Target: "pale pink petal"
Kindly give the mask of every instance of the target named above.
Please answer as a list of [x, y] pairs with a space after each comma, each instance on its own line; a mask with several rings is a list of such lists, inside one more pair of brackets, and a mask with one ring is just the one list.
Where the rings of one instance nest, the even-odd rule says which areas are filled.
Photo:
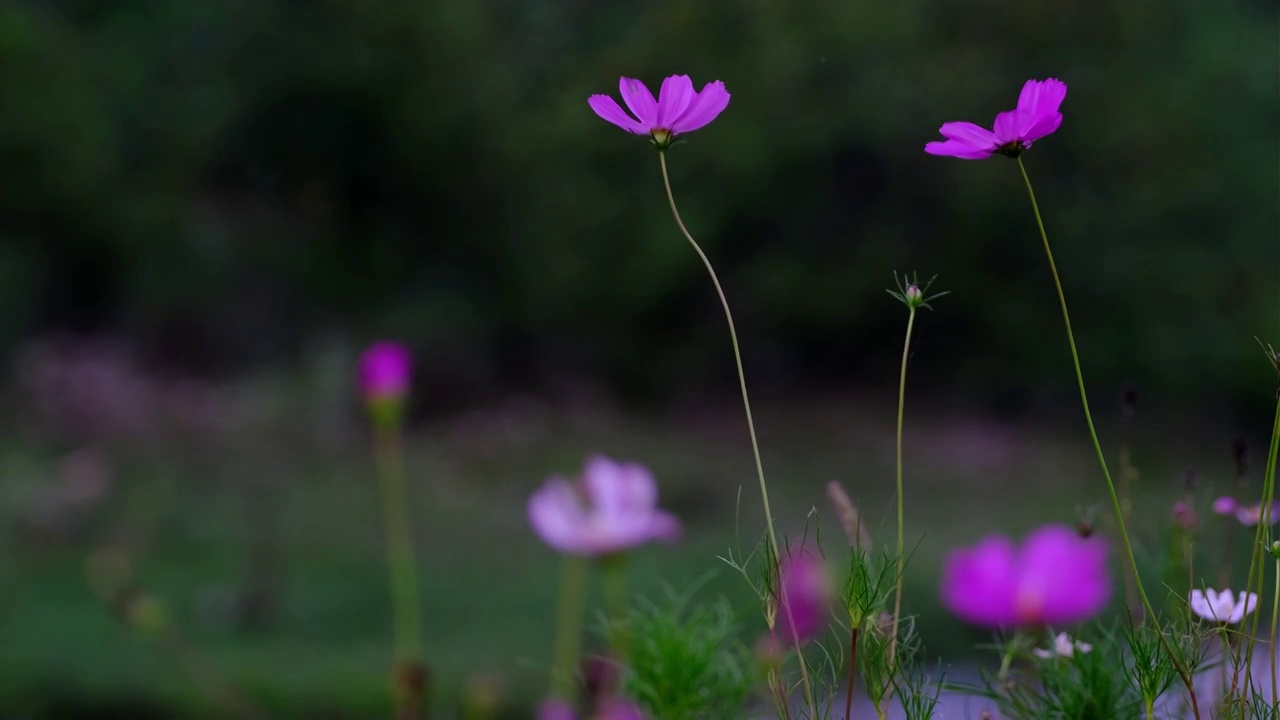
[[664, 511], [655, 511], [649, 521], [648, 535], [652, 539], [673, 542], [680, 538], [682, 530], [679, 520], [673, 515]]
[[944, 142], [931, 142], [926, 144], [925, 149], [926, 153], [937, 156], [947, 156], [970, 160], [986, 159], [992, 155], [993, 150], [975, 150], [972, 145], [954, 140], [948, 140]]
[[683, 114], [670, 123], [670, 130], [674, 133], [687, 133], [702, 128], [716, 118], [727, 107], [730, 97], [722, 81], [715, 81], [707, 84], [691, 103]]
[[612, 522], [619, 518], [648, 514], [656, 504], [657, 492], [656, 483], [647, 469], [635, 463], [619, 463], [603, 456], [594, 456], [588, 459], [584, 471], [584, 482], [596, 513]]
[[689, 77], [685, 75], [674, 75], [665, 79], [660, 89], [657, 115], [655, 123], [656, 128], [670, 129], [670, 124], [681, 117], [698, 96]]
[[613, 98], [606, 95], [591, 95], [588, 102], [592, 110], [601, 118], [629, 132], [637, 134], [648, 134], [649, 130], [646, 126], [627, 115]]
[[656, 127], [658, 105], [651, 92], [640, 80], [622, 77], [620, 81], [620, 92], [625, 103], [632, 113], [641, 123], [649, 128]]
[[569, 482], [561, 478], [553, 477], [531, 495], [526, 509], [530, 524], [542, 540], [551, 547], [562, 552], [581, 553], [585, 551], [585, 533], [588, 528], [588, 521], [584, 507]]

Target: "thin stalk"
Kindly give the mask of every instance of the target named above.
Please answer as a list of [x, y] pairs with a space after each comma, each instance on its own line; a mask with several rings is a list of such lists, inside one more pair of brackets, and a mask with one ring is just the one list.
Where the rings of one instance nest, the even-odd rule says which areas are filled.
[[[1280, 394], [1278, 394], [1276, 410], [1266, 464], [1259, 522], [1255, 534], [1255, 540], [1245, 592], [1253, 591], [1255, 576], [1258, 581], [1257, 592], [1260, 597], [1264, 580], [1265, 556], [1261, 551], [1272, 521], [1271, 514], [1277, 467], [1277, 455], [1280, 451]], [[1246, 678], [1252, 678], [1251, 669], [1259, 619], [1256, 613], [1253, 618], [1247, 643], [1248, 655], [1246, 662]], [[1273, 664], [1275, 656], [1274, 646], [1271, 650]], [[1233, 679], [1233, 690], [1236, 683]]]
[[396, 693], [397, 718], [415, 718], [421, 707], [423, 688], [413, 680], [420, 675], [420, 637], [419, 602], [414, 551], [404, 473], [404, 460], [400, 428], [393, 425], [381, 425], [374, 428], [375, 463], [382, 503], [383, 522], [391, 586], [396, 667], [393, 677]]
[[1277, 691], [1278, 683], [1276, 661], [1277, 622], [1280, 618], [1280, 557], [1275, 560], [1275, 583], [1273, 599], [1272, 622], [1270, 630], [1270, 661], [1269, 665], [1270, 669], [1271, 695], [1273, 702], [1280, 702], [1280, 695]]
[[[1194, 694], [1190, 672], [1171, 646], [1160, 627], [1160, 623], [1143, 585], [1115, 484], [1111, 476], [1092, 418], [1077, 348], [1072, 329], [1064, 292], [1032, 185], [1020, 156], [1017, 163], [1031, 203], [1060, 304], [1087, 427], [1106, 483], [1117, 521], [1119, 532], [1142, 605], [1164, 647], [1188, 691]], [[1200, 713], [1195, 709], [1196, 719]]]
[[603, 559], [601, 565], [603, 576], [607, 603], [611, 619], [612, 631], [610, 637], [615, 658], [621, 668], [629, 661], [631, 640], [628, 624], [629, 602], [627, 591], [626, 559], [623, 554]]
[[1146, 716], [1147, 720], [1154, 720], [1154, 701], [1149, 698], [1146, 702]]
[[857, 674], [856, 664], [857, 656], [858, 628], [857, 624], [851, 627], [849, 668], [846, 692], [845, 720], [852, 720], [851, 709], [852, 711], [852, 703]]
[[560, 592], [551, 681], [551, 695], [569, 701], [573, 700], [573, 685], [574, 673], [581, 646], [582, 619], [585, 609], [587, 570], [586, 562], [581, 558], [567, 555], [564, 560]]
[[896, 570], [897, 574], [891, 639], [889, 651], [889, 667], [895, 670], [896, 648], [898, 641], [901, 607], [904, 585], [905, 547], [904, 512], [903, 451], [903, 435], [905, 400], [905, 390], [911, 340], [916, 314], [916, 307], [908, 304], [909, 313], [904, 341], [899, 380], [896, 428], [896, 473], [897, 547]]
[[[770, 546], [775, 562], [780, 562], [781, 554], [773, 519], [766, 482], [745, 379], [745, 373], [735, 326], [727, 299], [710, 260], [683, 223], [675, 201], [669, 177], [664, 151], [658, 151], [663, 181], [670, 208], [678, 228], [701, 260], [713, 284], [725, 315], [729, 331], [758, 479]], [[805, 659], [800, 649], [798, 638], [793, 635], [807, 699], [812, 715], [817, 717], [817, 708]]]
[[[1124, 520], [1127, 524], [1132, 516], [1132, 484], [1134, 474], [1130, 444], [1131, 434], [1131, 418], [1127, 414], [1122, 416], [1121, 431], [1121, 438], [1118, 469], [1120, 488], [1121, 505], [1124, 516]], [[1122, 572], [1125, 591], [1126, 604], [1131, 623], [1136, 624], [1142, 620], [1142, 614], [1136, 588], [1136, 580], [1131, 568], [1125, 567]]]

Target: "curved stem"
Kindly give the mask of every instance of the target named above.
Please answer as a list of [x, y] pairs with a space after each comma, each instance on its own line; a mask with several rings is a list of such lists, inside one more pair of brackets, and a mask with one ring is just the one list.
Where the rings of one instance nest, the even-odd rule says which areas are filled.
[[1031, 182], [1020, 157], [1017, 163], [1026, 188], [1041, 237], [1061, 308], [1087, 427], [1105, 480], [1116, 517], [1119, 532], [1142, 605], [1164, 647], [1174, 664], [1184, 684], [1192, 692], [1192, 677], [1187, 667], [1174, 651], [1161, 629], [1159, 620], [1144, 588], [1127, 528], [1123, 510], [1100, 443], [1091, 414], [1080, 362], [1063, 289]]
[[404, 460], [399, 426], [381, 425], [374, 428], [376, 473], [379, 481], [385, 538], [389, 567], [393, 608], [393, 629], [398, 665], [395, 675], [397, 691], [398, 717], [411, 717], [421, 705], [421, 690], [413, 680], [415, 673], [404, 671], [418, 666], [420, 650], [420, 621], [415, 559], [404, 473]]
[[[1246, 593], [1253, 591], [1255, 576], [1257, 579], [1257, 592], [1260, 597], [1264, 580], [1265, 556], [1262, 551], [1272, 520], [1271, 515], [1277, 467], [1277, 455], [1280, 451], [1280, 395], [1278, 393], [1276, 411], [1264, 475], [1264, 484], [1260, 508], [1260, 513], [1250, 565], [1250, 570], [1245, 589]], [[1251, 672], [1259, 619], [1256, 613], [1252, 619], [1247, 643], [1246, 678], [1252, 678]], [[1274, 646], [1270, 649], [1274, 665], [1276, 650]]]
[[585, 607], [587, 571], [586, 564], [582, 558], [566, 555], [563, 564], [551, 682], [551, 695], [570, 702], [573, 700], [573, 683], [575, 667], [580, 650], [582, 627], [582, 618]]
[[904, 582], [905, 555], [904, 505], [903, 458], [903, 437], [906, 379], [916, 307], [909, 305], [909, 313], [902, 354], [898, 394], [896, 431], [897, 561], [897, 574], [891, 639], [888, 658], [890, 668], [895, 669], [895, 665]]
[[[678, 228], [701, 260], [710, 277], [722, 306], [728, 326], [748, 428], [764, 511], [770, 548], [775, 562], [781, 562], [781, 555], [774, 524], [764, 472], [748, 394], [740, 348], [735, 326], [728, 302], [714, 269], [707, 256], [689, 232], [681, 218], [675, 201], [669, 177], [664, 151], [658, 151], [661, 171], [668, 202]], [[796, 649], [807, 698], [813, 717], [818, 715], [805, 660], [796, 637]]]
[[1274, 702], [1280, 701], [1280, 695], [1277, 691], [1278, 687], [1276, 660], [1277, 620], [1280, 620], [1280, 558], [1276, 559], [1275, 566], [1275, 585], [1273, 598], [1272, 623], [1270, 630], [1270, 644], [1269, 648], [1270, 660], [1269, 666], [1270, 670], [1271, 696]]

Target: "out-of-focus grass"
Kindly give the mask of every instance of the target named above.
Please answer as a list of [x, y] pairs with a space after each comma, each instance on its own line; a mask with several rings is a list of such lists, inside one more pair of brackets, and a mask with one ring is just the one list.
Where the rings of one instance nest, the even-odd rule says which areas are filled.
[[[216, 469], [188, 456], [134, 457], [122, 464], [116, 489], [90, 535], [101, 540], [123, 529], [148, 540], [135, 560], [138, 585], [161, 601], [193, 647], [255, 700], [290, 717], [373, 717], [386, 715], [390, 640], [387, 584], [375, 494], [359, 434], [309, 448], [245, 454], [226, 448]], [[684, 518], [687, 534], [679, 547], [648, 547], [633, 557], [633, 591], [656, 596], [662, 582], [680, 589], [715, 571], [703, 593], [728, 596], [749, 628], [764, 629], [743, 580], [716, 558], [734, 545], [735, 524], [747, 549], [764, 527], [747, 438], [739, 416], [728, 409], [641, 421], [603, 413], [494, 412], [417, 428], [412, 433], [410, 471], [421, 574], [426, 652], [442, 704], [452, 708], [463, 686], [480, 675], [498, 679], [508, 696], [530, 700], [544, 689], [560, 561], [529, 532], [523, 511], [527, 494], [550, 472], [575, 472], [586, 453], [598, 451], [647, 462], [660, 480], [663, 503]], [[907, 572], [906, 611], [916, 614], [928, 655], [963, 661], [986, 636], [950, 621], [937, 600], [938, 572], [947, 548], [995, 531], [1019, 535], [1043, 521], [1075, 521], [1077, 505], [1099, 504], [1099, 518], [1110, 517], [1104, 486], [1080, 427], [1056, 432], [956, 418], [933, 418], [908, 424], [906, 483], [909, 543], [919, 541]], [[16, 711], [47, 705], [50, 698], [137, 698], [184, 709], [184, 714], [218, 717], [175, 659], [115, 619], [86, 584], [85, 559], [98, 540], [52, 545], [35, 541], [9, 523], [0, 624], [0, 708]], [[820, 525], [824, 546], [838, 566], [845, 543], [823, 492], [828, 480], [841, 480], [859, 505], [878, 544], [892, 541], [892, 415], [834, 403], [785, 408], [762, 403], [758, 418], [779, 528], [793, 538]], [[258, 632], [240, 631], [229, 620], [225, 597], [242, 579], [255, 542], [264, 542], [276, 606], [273, 622]], [[1138, 523], [1148, 529], [1162, 524], [1180, 472], [1201, 451], [1184, 448], [1168, 456], [1137, 454], [1145, 474]], [[1225, 453], [1201, 456], [1225, 481], [1230, 457]], [[9, 467], [33, 467], [27, 451], [11, 448]], [[249, 511], [259, 501], [274, 510]]]

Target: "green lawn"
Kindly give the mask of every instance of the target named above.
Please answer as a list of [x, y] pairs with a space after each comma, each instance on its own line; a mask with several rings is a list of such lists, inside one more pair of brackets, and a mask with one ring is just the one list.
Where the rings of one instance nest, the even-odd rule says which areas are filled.
[[[126, 528], [144, 550], [136, 560], [138, 583], [157, 598], [204, 660], [242, 686], [256, 701], [294, 717], [359, 717], [385, 715], [389, 640], [388, 592], [374, 489], [359, 433], [310, 446], [294, 441], [263, 453], [271, 439], [216, 463], [180, 454], [132, 455], [88, 536], [101, 539]], [[644, 460], [658, 476], [665, 504], [685, 519], [687, 535], [679, 547], [648, 547], [633, 558], [633, 591], [657, 595], [664, 582], [681, 589], [715, 571], [704, 591], [708, 597], [724, 594], [742, 609], [743, 624], [755, 633], [762, 627], [743, 580], [716, 558], [734, 544], [736, 498], [741, 487], [740, 533], [749, 547], [762, 531], [762, 512], [744, 425], [730, 407], [703, 415], [639, 421], [609, 414], [496, 412], [417, 428], [411, 439], [410, 471], [425, 613], [425, 646], [444, 704], [451, 706], [463, 686], [479, 678], [495, 678], [509, 697], [527, 700], [543, 690], [550, 651], [559, 560], [533, 536], [524, 519], [524, 499], [549, 471], [574, 471], [589, 450]], [[1045, 521], [1074, 521], [1076, 505], [1100, 504], [1100, 518], [1109, 514], [1104, 487], [1082, 426], [1045, 430], [948, 418], [909, 423], [907, 442], [907, 538], [919, 544], [908, 571], [907, 611], [915, 613], [929, 652], [962, 661], [985, 636], [951, 621], [937, 602], [936, 579], [946, 549], [992, 531], [1019, 534]], [[10, 521], [0, 621], [0, 710], [36, 710], [61, 697], [164, 703], [194, 717], [210, 705], [175, 658], [116, 620], [86, 584], [85, 557], [98, 540], [39, 543]], [[794, 537], [820, 523], [825, 548], [838, 555], [844, 541], [824, 498], [826, 482], [840, 479], [861, 506], [878, 544], [892, 540], [893, 415], [834, 402], [783, 408], [764, 402], [757, 411], [779, 529]], [[1166, 454], [1144, 453], [1141, 442], [1136, 456], [1144, 471], [1138, 516], [1147, 528], [1162, 522], [1182, 469], [1197, 464], [1226, 480], [1231, 456], [1183, 446]], [[265, 573], [275, 582], [276, 620], [261, 632], [238, 631], [218, 606], [242, 578], [255, 541], [269, 548]], [[28, 451], [11, 448], [6, 468], [41, 467]], [[252, 500], [275, 508], [251, 516]]]

